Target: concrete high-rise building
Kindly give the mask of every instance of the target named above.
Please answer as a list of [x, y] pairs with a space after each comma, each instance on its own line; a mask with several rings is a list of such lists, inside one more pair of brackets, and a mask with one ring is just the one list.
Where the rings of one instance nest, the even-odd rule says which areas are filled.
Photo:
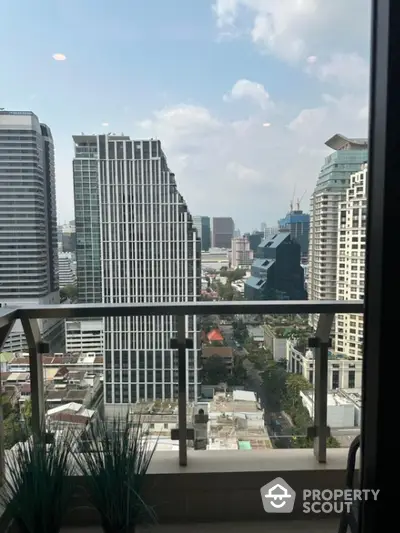
[[262, 231], [263, 237], [263, 239], [267, 239], [279, 232], [279, 228], [278, 226], [272, 227], [266, 225], [263, 229]]
[[233, 219], [230, 217], [214, 217], [212, 220], [212, 248], [223, 248], [230, 249], [232, 239], [234, 236], [235, 227]]
[[281, 230], [289, 230], [293, 238], [300, 244], [301, 250], [301, 255], [302, 263], [307, 263], [308, 250], [309, 246], [309, 237], [310, 215], [304, 212], [298, 208], [297, 210], [292, 210], [283, 218], [278, 221], [280, 231]]
[[58, 227], [58, 239], [59, 247], [60, 251], [68, 253], [76, 251], [76, 240], [75, 225], [75, 221], [72, 221], [67, 224], [64, 224]]
[[[367, 139], [347, 138], [340, 134], [336, 134], [324, 144], [335, 151], [327, 157], [319, 175], [315, 189], [311, 197], [308, 266], [308, 280], [307, 287], [309, 300], [335, 300], [337, 291], [337, 250], [339, 203], [345, 199], [345, 193], [350, 181], [350, 175], [360, 170], [362, 164], [367, 161], [368, 153]], [[317, 315], [310, 315], [310, 323], [315, 329], [317, 324]]]
[[[59, 303], [58, 260], [54, 149], [50, 127], [40, 123], [38, 118], [33, 112], [17, 111], [0, 111], [0, 306], [16, 306]], [[44, 340], [50, 343], [50, 349], [58, 351], [63, 349], [63, 321], [51, 319], [39, 320], [39, 326]], [[4, 349], [11, 351], [25, 350], [27, 346], [21, 324], [17, 323], [6, 341]]]
[[[364, 300], [365, 274], [366, 219], [367, 215], [367, 164], [360, 171], [351, 175], [349, 187], [346, 191], [345, 200], [339, 204], [339, 225], [337, 271], [337, 300]], [[363, 351], [363, 316], [354, 314], [337, 314], [335, 325], [335, 350], [355, 359], [361, 359]]]
[[60, 289], [68, 285], [76, 285], [76, 278], [75, 269], [73, 264], [75, 261], [75, 255], [71, 252], [59, 252], [58, 256], [59, 266], [59, 283]]
[[242, 237], [236, 237], [232, 239], [231, 250], [231, 267], [236, 269], [237, 268], [247, 268], [251, 266], [253, 259], [253, 252], [250, 247], [250, 243], [247, 237], [246, 236]]
[[202, 251], [208, 251], [211, 246], [211, 229], [210, 218], [205, 216], [193, 216], [193, 224], [201, 241], [201, 247]]
[[[132, 140], [126, 136], [110, 135], [75, 135], [74, 184], [75, 194], [79, 299], [107, 303], [196, 302], [201, 293], [200, 243], [186, 204], [178, 189], [174, 175], [169, 169], [159, 140]], [[144, 317], [122, 317], [105, 319], [105, 405], [108, 413], [125, 411], [131, 403], [141, 400], [176, 399], [178, 394], [177, 355], [170, 347], [170, 340], [177, 336], [175, 317]], [[199, 393], [198, 372], [198, 359], [200, 343], [196, 317], [186, 317], [186, 337], [193, 339], [193, 349], [187, 351], [187, 400], [197, 399]], [[95, 280], [99, 280], [97, 291]]]

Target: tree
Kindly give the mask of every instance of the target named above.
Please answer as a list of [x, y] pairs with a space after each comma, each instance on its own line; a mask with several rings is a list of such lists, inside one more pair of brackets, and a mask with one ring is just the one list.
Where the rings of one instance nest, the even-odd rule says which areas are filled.
[[216, 385], [227, 381], [229, 374], [223, 358], [217, 355], [213, 355], [207, 359], [203, 364], [202, 373], [203, 371], [203, 383], [207, 385]]
[[243, 361], [241, 357], [235, 355], [232, 370], [232, 374], [227, 381], [228, 385], [233, 386], [241, 386], [245, 384], [247, 377], [247, 372], [243, 365]]
[[282, 410], [282, 403], [286, 390], [286, 371], [279, 362], [273, 361], [267, 361], [266, 368], [262, 375], [262, 379], [266, 402], [267, 409], [272, 412], [277, 412]]
[[26, 424], [29, 426], [31, 425], [32, 415], [32, 403], [30, 399], [25, 401], [21, 410], [21, 414], [24, 419]]
[[245, 270], [241, 269], [237, 268], [239, 269], [236, 269], [227, 273], [226, 275], [228, 279], [229, 283], [230, 282], [236, 281], [241, 279], [245, 276], [246, 272]]
[[246, 326], [243, 321], [244, 320], [239, 319], [232, 322], [233, 334], [234, 339], [238, 342], [242, 344], [244, 344], [244, 343], [248, 337], [248, 331]]
[[214, 315], [210, 315], [208, 316], [202, 316], [200, 317], [200, 321], [201, 329], [207, 333], [213, 329], [217, 328], [218, 326], [218, 317]]
[[74, 302], [77, 298], [77, 286], [73, 284], [72, 284], [64, 286], [61, 290], [60, 288], [60, 299], [62, 300], [69, 299]]

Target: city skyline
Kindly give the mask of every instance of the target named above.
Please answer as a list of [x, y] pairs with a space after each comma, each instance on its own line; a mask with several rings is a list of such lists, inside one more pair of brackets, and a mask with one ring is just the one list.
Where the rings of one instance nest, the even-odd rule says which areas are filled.
[[[158, 138], [162, 140], [182, 191], [192, 212], [211, 216], [233, 216], [238, 227], [247, 232], [258, 225], [261, 219], [273, 224], [288, 208], [294, 185], [298, 191], [312, 190], [321, 159], [328, 153], [320, 141], [340, 131], [355, 137], [365, 136], [367, 123], [369, 11], [362, 0], [356, 0], [350, 5], [342, 0], [331, 6], [321, 1], [253, 2], [249, 0], [189, 2], [182, 0], [138, 2], [122, 0], [118, 11], [106, 4], [99, 5], [90, 0], [84, 4], [41, 2], [38, 6], [24, 0], [16, 6], [8, 6], [0, 39], [1, 49], [8, 50], [2, 59], [3, 70], [13, 74], [0, 87], [0, 106], [9, 109], [31, 109], [52, 127], [56, 149], [56, 166], [59, 219], [61, 223], [73, 218], [73, 193], [71, 161], [73, 154], [71, 135], [83, 132], [127, 132], [135, 138]], [[262, 23], [269, 17], [272, 35], [268, 36], [268, 25]], [[339, 26], [343, 35], [339, 42], [335, 36]], [[39, 88], [30, 81], [38, 77], [41, 81]], [[12, 30], [19, 27], [18, 38]], [[309, 211], [305, 201], [301, 208]], [[351, 23], [357, 17], [358, 25]]]

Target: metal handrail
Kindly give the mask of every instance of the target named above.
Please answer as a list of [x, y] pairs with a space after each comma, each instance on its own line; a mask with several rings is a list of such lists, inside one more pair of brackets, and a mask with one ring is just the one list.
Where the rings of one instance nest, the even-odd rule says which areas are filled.
[[8, 316], [12, 320], [24, 318], [42, 319], [47, 318], [62, 318], [136, 316], [174, 315], [178, 316], [202, 314], [206, 315], [213, 314], [316, 314], [357, 313], [363, 313], [364, 307], [363, 301], [309, 300], [289, 300], [270, 301], [220, 301], [208, 302], [202, 301], [188, 302], [135, 303], [66, 304], [44, 305], [25, 305], [21, 307], [6, 307], [0, 309], [0, 321]]
[[[32, 428], [39, 433], [44, 419], [42, 355], [46, 350], [46, 346], [42, 342], [38, 323], [38, 319], [55, 318], [81, 318], [149, 316], [177, 316], [177, 337], [173, 341], [173, 349], [178, 350], [179, 370], [178, 374], [179, 388], [179, 461], [182, 466], [187, 464], [186, 407], [186, 351], [190, 346], [190, 339], [186, 339], [185, 321], [180, 318], [190, 315], [206, 315], [219, 314], [223, 315], [268, 314], [320, 314], [317, 330], [311, 344], [315, 351], [315, 425], [310, 433], [314, 438], [314, 454], [319, 462], [326, 462], [326, 441], [330, 431], [327, 425], [328, 361], [329, 336], [335, 314], [358, 314], [364, 311], [363, 301], [338, 301], [325, 300], [321, 301], [214, 301], [142, 303], [124, 304], [68, 304], [46, 305], [25, 305], [21, 307], [0, 307], [0, 349], [16, 320], [21, 320], [28, 345], [31, 382], [32, 416]], [[4, 457], [2, 446], [2, 424], [0, 421], [0, 462]]]

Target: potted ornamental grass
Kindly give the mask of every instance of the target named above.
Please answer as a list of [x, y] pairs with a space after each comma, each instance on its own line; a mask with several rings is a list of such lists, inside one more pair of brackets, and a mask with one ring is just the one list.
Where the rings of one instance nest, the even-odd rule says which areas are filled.
[[101, 420], [89, 428], [89, 438], [84, 447], [74, 453], [80, 472], [85, 478], [89, 502], [99, 513], [104, 533], [134, 533], [137, 524], [148, 521], [155, 522], [155, 514], [153, 510], [143, 499], [143, 489], [145, 480], [157, 443], [151, 439], [141, 416], [133, 423], [129, 416], [112, 418], [109, 422]]
[[8, 522], [20, 533], [59, 533], [66, 512], [71, 501], [73, 489], [71, 474], [70, 447], [64, 432], [62, 439], [52, 439], [50, 443], [46, 443], [47, 439], [45, 430], [39, 435], [32, 436], [28, 427], [24, 432], [25, 439], [18, 442], [10, 449], [6, 451], [4, 480], [0, 498], [2, 504], [5, 508], [5, 516]]

